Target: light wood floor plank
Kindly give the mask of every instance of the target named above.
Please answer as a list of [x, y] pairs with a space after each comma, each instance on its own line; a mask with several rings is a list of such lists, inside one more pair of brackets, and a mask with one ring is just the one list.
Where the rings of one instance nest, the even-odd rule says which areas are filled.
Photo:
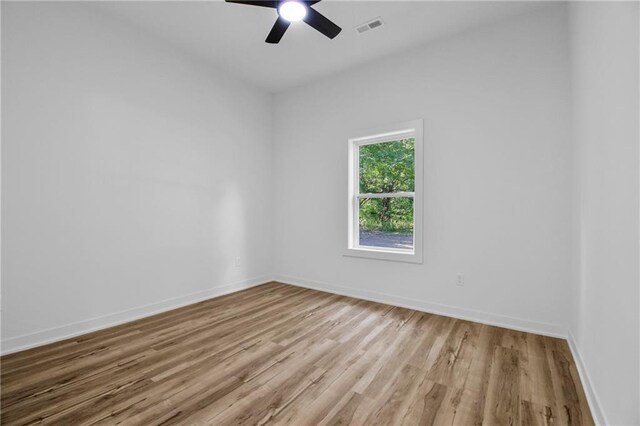
[[1, 357], [1, 423], [9, 425], [39, 424], [86, 425], [200, 424], [205, 425], [434, 425], [509, 424], [536, 425], [593, 425], [592, 419], [571, 353], [564, 340], [529, 334], [287, 285], [274, 282], [67, 340]]

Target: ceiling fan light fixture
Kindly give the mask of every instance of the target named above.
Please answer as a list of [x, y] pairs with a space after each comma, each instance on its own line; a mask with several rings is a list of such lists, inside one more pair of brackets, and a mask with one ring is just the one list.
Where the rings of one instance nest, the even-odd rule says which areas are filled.
[[298, 1], [294, 0], [288, 0], [281, 3], [278, 7], [278, 14], [284, 19], [290, 22], [296, 22], [301, 20], [305, 17], [307, 13], [307, 9], [305, 5]]
[[277, 9], [278, 16], [265, 41], [266, 43], [275, 44], [279, 43], [291, 23], [302, 20], [308, 25], [330, 39], [334, 39], [342, 30], [340, 27], [316, 10], [312, 6], [322, 0], [225, 0], [229, 3], [233, 3]]

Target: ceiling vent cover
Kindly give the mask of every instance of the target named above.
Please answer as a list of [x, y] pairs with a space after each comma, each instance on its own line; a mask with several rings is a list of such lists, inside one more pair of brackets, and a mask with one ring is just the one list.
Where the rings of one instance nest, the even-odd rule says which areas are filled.
[[367, 31], [379, 28], [384, 25], [384, 23], [380, 16], [362, 24], [355, 27], [356, 33], [361, 34], [367, 32]]

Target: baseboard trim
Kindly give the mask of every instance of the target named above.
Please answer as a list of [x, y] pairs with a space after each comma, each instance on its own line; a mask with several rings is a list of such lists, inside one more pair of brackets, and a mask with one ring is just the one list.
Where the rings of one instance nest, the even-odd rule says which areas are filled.
[[587, 399], [588, 404], [592, 414], [595, 423], [602, 426], [611, 424], [607, 420], [601, 408], [600, 400], [598, 397], [594, 387], [593, 387], [591, 379], [578, 346], [572, 333], [569, 329], [567, 340], [579, 374]]
[[63, 340], [125, 323], [209, 299], [243, 290], [275, 280], [287, 284], [406, 308], [526, 332], [567, 339], [581, 371], [581, 377], [586, 374], [573, 341], [567, 335], [566, 328], [556, 325], [544, 323], [441, 304], [348, 287], [283, 275], [270, 276], [265, 275], [182, 296], [103, 316], [2, 340], [0, 344], [0, 354], [5, 355]]
[[0, 354], [4, 355], [52, 343], [125, 323], [192, 304], [209, 299], [240, 291], [272, 281], [272, 276], [268, 275], [226, 284], [222, 286], [169, 299], [103, 316], [77, 322], [3, 340], [0, 344]]
[[565, 339], [567, 338], [567, 328], [562, 326], [484, 312], [420, 300], [415, 300], [410, 298], [331, 284], [282, 275], [275, 275], [274, 280], [285, 284], [317, 290], [396, 306], [465, 320], [526, 332]]

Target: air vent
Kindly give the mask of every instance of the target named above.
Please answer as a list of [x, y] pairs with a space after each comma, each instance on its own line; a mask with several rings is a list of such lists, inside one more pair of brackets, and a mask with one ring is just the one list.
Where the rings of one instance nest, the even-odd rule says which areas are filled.
[[380, 17], [378, 17], [363, 24], [357, 26], [355, 29], [359, 34], [378, 28], [384, 25], [384, 23]]

